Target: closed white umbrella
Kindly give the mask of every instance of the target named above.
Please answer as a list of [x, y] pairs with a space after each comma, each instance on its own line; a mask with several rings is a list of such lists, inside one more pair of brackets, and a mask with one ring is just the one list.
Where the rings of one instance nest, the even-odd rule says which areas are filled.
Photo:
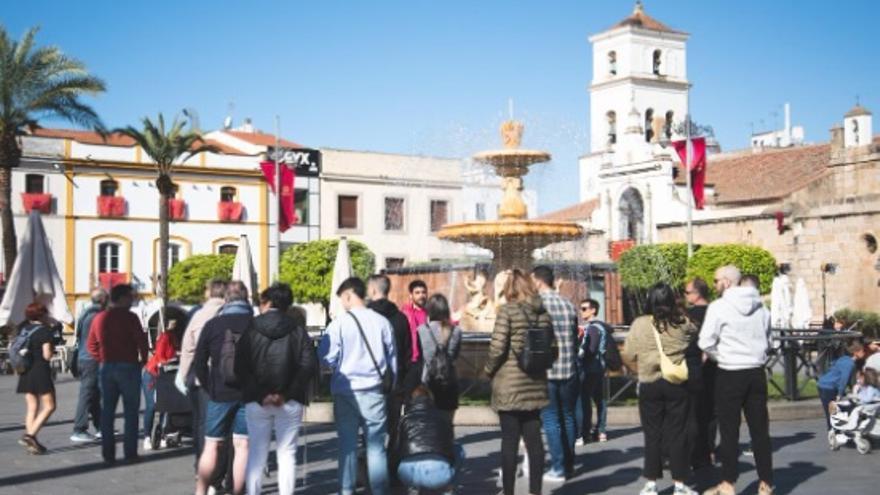
[[25, 309], [31, 302], [40, 302], [46, 306], [52, 318], [62, 323], [73, 324], [73, 318], [68, 305], [61, 280], [39, 213], [34, 211], [29, 215], [26, 228], [21, 239], [18, 255], [7, 283], [7, 288], [0, 306], [0, 325], [21, 323], [25, 318]]
[[339, 242], [333, 269], [333, 274], [331, 282], [331, 289], [329, 309], [330, 318], [334, 319], [344, 311], [340, 298], [336, 296], [336, 292], [339, 287], [344, 281], [352, 276], [351, 262], [347, 239], [343, 236]]
[[771, 291], [771, 323], [773, 328], [790, 328], [793, 308], [792, 293], [792, 288], [790, 278], [784, 274], [780, 274], [774, 278]]
[[253, 300], [257, 287], [257, 277], [253, 262], [248, 240], [246, 235], [241, 235], [240, 237], [232, 272], [232, 280], [237, 280], [243, 282], [247, 288], [250, 299]]
[[807, 286], [803, 278], [798, 278], [795, 289], [791, 327], [797, 329], [807, 329], [812, 319], [812, 313]]

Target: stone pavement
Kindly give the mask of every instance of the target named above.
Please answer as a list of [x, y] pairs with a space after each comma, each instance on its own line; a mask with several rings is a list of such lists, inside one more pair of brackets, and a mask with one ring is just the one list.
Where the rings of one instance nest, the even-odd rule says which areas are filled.
[[[28, 456], [16, 442], [22, 433], [23, 399], [14, 393], [15, 377], [0, 375], [0, 494], [45, 494], [49, 495], [112, 494], [191, 494], [194, 487], [191, 450], [185, 448], [143, 453], [143, 462], [134, 466], [103, 467], [98, 444], [73, 444], [69, 441], [78, 385], [66, 375], [57, 383], [59, 408], [39, 438], [50, 450], [46, 456]], [[776, 481], [780, 494], [823, 494], [835, 491], [848, 494], [876, 493], [879, 452], [861, 456], [850, 446], [833, 453], [827, 448], [821, 420], [798, 420], [772, 423]], [[544, 493], [553, 495], [598, 493], [636, 494], [641, 486], [642, 437], [638, 427], [615, 427], [608, 443], [579, 447], [575, 477], [564, 485], [545, 483]], [[497, 494], [495, 469], [500, 465], [500, 435], [495, 427], [456, 427], [457, 439], [464, 444], [468, 459], [464, 464], [459, 494]], [[330, 424], [312, 424], [307, 429], [308, 448], [299, 447], [298, 494], [335, 494], [337, 471], [335, 456], [335, 433]], [[741, 460], [742, 476], [738, 485], [742, 493], [756, 493], [757, 485], [752, 459], [744, 456]], [[711, 471], [698, 473], [693, 480], [700, 489], [715, 481]], [[265, 493], [274, 493], [275, 486], [274, 478], [267, 480]], [[527, 494], [527, 485], [520, 479], [517, 494]], [[659, 484], [671, 493], [665, 482]]]

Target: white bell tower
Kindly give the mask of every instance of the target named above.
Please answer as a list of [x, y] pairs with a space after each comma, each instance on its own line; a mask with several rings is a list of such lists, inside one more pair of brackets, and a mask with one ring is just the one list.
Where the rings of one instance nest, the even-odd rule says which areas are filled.
[[590, 152], [580, 159], [580, 201], [598, 200], [598, 207], [591, 214], [591, 227], [603, 232], [607, 242], [630, 241], [637, 243], [654, 243], [657, 224], [683, 217], [684, 205], [676, 195], [676, 187], [673, 182], [673, 168], [679, 163], [671, 146], [664, 146], [667, 141], [681, 139], [674, 130], [684, 119], [688, 111], [688, 89], [686, 47], [688, 34], [671, 28], [646, 14], [641, 1], [637, 1], [631, 14], [607, 30], [589, 37], [593, 50], [593, 77], [590, 86]]
[[604, 32], [594, 35], [589, 39], [593, 46], [593, 77], [590, 89], [591, 152], [616, 151], [636, 151], [621, 149], [620, 140], [629, 123], [629, 115], [633, 108], [639, 113], [644, 136], [642, 142], [647, 144], [656, 139], [661, 140], [671, 127], [665, 126], [667, 122], [682, 122], [687, 111], [687, 92], [689, 87], [686, 68], [686, 41], [689, 34], [674, 30], [647, 15], [638, 1], [631, 15]]

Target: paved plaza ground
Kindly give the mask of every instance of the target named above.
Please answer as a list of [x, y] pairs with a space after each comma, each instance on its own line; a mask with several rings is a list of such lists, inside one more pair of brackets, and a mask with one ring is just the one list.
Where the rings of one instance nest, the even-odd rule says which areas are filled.
[[[58, 383], [59, 409], [40, 437], [50, 450], [46, 456], [29, 456], [16, 442], [22, 432], [23, 400], [14, 393], [15, 377], [0, 375], [0, 494], [184, 494], [193, 492], [192, 456], [189, 448], [144, 453], [141, 464], [104, 469], [99, 446], [95, 444], [70, 444], [69, 439], [78, 384], [66, 375]], [[852, 447], [831, 453], [826, 446], [821, 420], [773, 422], [772, 427], [776, 481], [780, 494], [877, 493], [879, 452], [861, 456]], [[544, 494], [578, 494], [590, 493], [637, 494], [641, 484], [642, 438], [639, 427], [616, 427], [608, 443], [578, 448], [576, 477], [563, 485], [545, 484]], [[459, 494], [497, 494], [495, 469], [500, 465], [500, 434], [494, 427], [458, 427], [455, 434], [464, 445], [467, 456]], [[300, 448], [298, 456], [307, 469], [298, 468], [298, 494], [334, 494], [337, 475], [335, 455], [336, 440], [332, 425], [320, 424], [307, 427], [308, 449]], [[743, 493], [755, 493], [757, 484], [752, 458], [742, 457], [741, 464], [742, 477], [738, 486]], [[704, 488], [714, 481], [712, 470], [694, 477], [698, 487]], [[274, 493], [274, 477], [266, 483], [266, 493]], [[527, 494], [526, 485], [520, 480], [517, 493]], [[307, 484], [301, 486], [304, 470]]]

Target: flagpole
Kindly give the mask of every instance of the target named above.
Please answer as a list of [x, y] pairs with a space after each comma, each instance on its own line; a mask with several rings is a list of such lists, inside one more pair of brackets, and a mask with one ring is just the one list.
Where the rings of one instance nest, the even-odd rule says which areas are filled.
[[280, 145], [280, 116], [275, 115], [275, 152], [273, 157], [275, 174], [274, 179], [275, 198], [272, 202], [272, 211], [276, 220], [273, 232], [273, 237], [275, 249], [274, 257], [275, 261], [272, 270], [272, 282], [277, 282], [279, 278], [280, 262], [280, 217], [281, 213], [280, 208], [281, 175], [280, 164], [282, 156]]
[[686, 103], [685, 134], [686, 138], [684, 171], [686, 179], [686, 224], [687, 246], [687, 256], [689, 260], [693, 255], [693, 231], [692, 222], [693, 210], [693, 197], [691, 171], [692, 165], [692, 158], [691, 125], [689, 109], [689, 88], [686, 93]]

